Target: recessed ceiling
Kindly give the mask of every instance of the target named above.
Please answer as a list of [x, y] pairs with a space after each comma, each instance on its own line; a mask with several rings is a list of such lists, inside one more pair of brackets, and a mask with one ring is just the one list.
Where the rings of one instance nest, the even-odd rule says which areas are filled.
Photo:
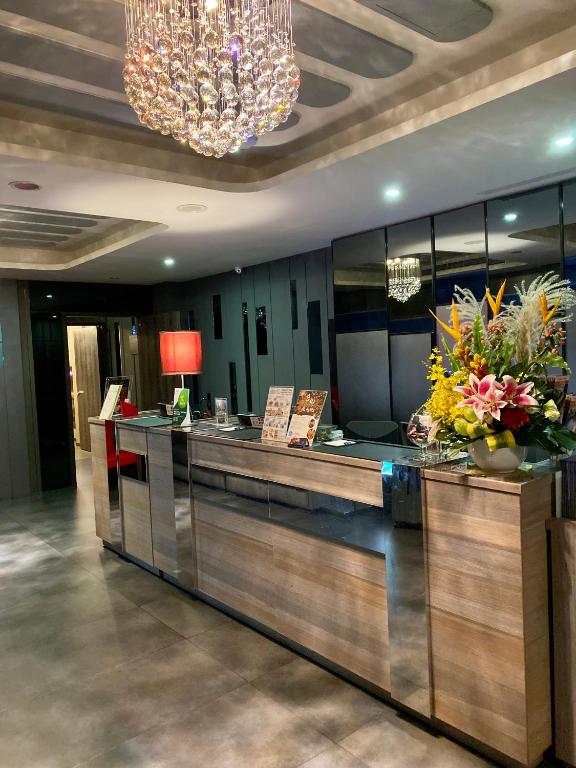
[[[36, 207], [123, 220], [130, 231], [63, 265], [52, 258], [63, 242], [41, 249], [54, 254], [45, 266], [64, 279], [92, 280], [113, 275], [126, 282], [156, 282], [166, 278], [162, 260], [171, 255], [177, 260], [170, 276], [177, 280], [228, 268], [232, 261], [249, 264], [326, 245], [334, 237], [471, 201], [484, 190], [518, 186], [538, 177], [552, 181], [576, 165], [570, 149], [561, 154], [550, 153], [549, 141], [576, 129], [573, 105], [576, 26], [576, 6], [572, 0], [523, 0], [521, 15], [509, 0], [378, 0], [378, 6], [352, 0], [298, 0], [294, 5], [296, 56], [303, 73], [302, 93], [294, 115], [278, 130], [260, 137], [256, 147], [220, 160], [196, 156], [190, 149], [138, 125], [121, 89], [120, 73], [124, 56], [123, 2], [117, 0], [0, 0], [0, 204], [19, 206], [23, 198], [6, 186], [14, 178], [31, 178], [43, 187], [33, 198]], [[2, 260], [2, 275], [39, 276], [33, 235], [63, 236], [37, 228], [28, 233], [28, 263]], [[175, 206], [201, 201], [209, 207], [202, 217], [182, 217]], [[383, 199], [383, 190], [396, 184], [403, 197], [392, 205]], [[5, 238], [13, 231], [7, 218]]]
[[413, 58], [413, 53], [397, 45], [331, 15], [299, 2], [292, 2], [292, 16], [295, 42], [298, 50], [310, 56], [359, 76], [369, 78], [385, 78], [398, 73], [410, 65]]
[[428, 37], [441, 42], [453, 42], [462, 40], [482, 30], [491, 22], [493, 15], [491, 8], [480, 0], [357, 0], [376, 12], [385, 15]]

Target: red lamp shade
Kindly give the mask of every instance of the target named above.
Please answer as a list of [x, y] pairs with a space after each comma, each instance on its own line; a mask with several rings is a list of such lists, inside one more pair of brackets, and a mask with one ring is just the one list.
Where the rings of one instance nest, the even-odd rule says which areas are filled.
[[174, 375], [197, 374], [202, 373], [202, 356], [201, 333], [197, 331], [168, 331], [160, 333], [160, 352], [162, 371], [163, 375]]

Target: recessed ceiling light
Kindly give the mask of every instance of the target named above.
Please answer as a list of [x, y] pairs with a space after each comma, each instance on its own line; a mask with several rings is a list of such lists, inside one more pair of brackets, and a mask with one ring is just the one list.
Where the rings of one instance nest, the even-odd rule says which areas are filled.
[[163, 260], [164, 265], [168, 267], [174, 266], [175, 262], [174, 258], [170, 257], [168, 257]]
[[177, 206], [176, 210], [181, 213], [192, 214], [199, 214], [207, 211], [208, 207], [203, 204], [195, 204], [184, 204]]
[[46, 294], [46, 298], [49, 299], [53, 299], [53, 294], [49, 293], [50, 294]]
[[512, 223], [516, 221], [518, 217], [518, 213], [514, 212], [509, 212], [504, 215], [504, 221], [508, 223]]
[[14, 189], [21, 191], [38, 191], [41, 187], [36, 183], [28, 181], [9, 181], [9, 186]]
[[384, 190], [384, 195], [386, 199], [390, 201], [394, 201], [398, 200], [401, 196], [401, 192], [400, 188], [395, 186], [391, 186]]
[[562, 136], [555, 140], [556, 146], [560, 148], [564, 148], [569, 146], [573, 144], [574, 140], [573, 136]]
[[57, 315], [52, 315], [53, 320], [54, 319], [57, 319]]

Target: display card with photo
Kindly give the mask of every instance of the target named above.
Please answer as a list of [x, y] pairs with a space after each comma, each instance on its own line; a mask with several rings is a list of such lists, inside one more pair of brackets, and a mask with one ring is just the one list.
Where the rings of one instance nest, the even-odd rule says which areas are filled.
[[328, 391], [301, 390], [299, 395], [294, 414], [291, 419], [288, 431], [288, 442], [290, 446], [297, 447], [308, 447], [312, 445], [321, 417]]
[[274, 387], [270, 387], [266, 407], [262, 432], [262, 439], [278, 442], [286, 442], [292, 404], [294, 389], [293, 387]]

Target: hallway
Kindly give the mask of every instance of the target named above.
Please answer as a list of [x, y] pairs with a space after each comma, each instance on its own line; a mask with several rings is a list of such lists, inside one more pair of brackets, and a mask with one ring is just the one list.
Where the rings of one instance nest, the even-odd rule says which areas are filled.
[[94, 529], [89, 458], [78, 460], [79, 488], [0, 505], [0, 768], [273, 768], [471, 768], [490, 764], [463, 748], [416, 725], [372, 697], [152, 575], [102, 549]]

